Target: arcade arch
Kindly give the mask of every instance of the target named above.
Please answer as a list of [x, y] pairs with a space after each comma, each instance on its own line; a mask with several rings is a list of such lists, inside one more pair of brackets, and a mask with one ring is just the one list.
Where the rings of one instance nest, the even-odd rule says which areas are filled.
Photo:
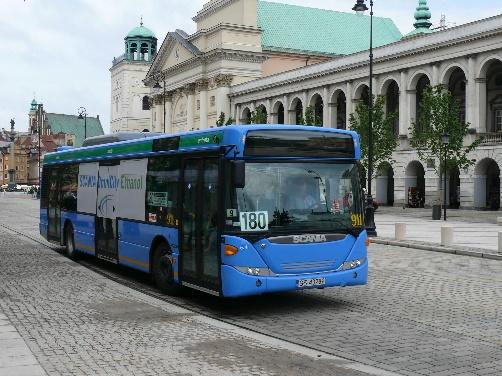
[[303, 123], [303, 112], [304, 112], [303, 108], [303, 104], [301, 100], [301, 99], [296, 97], [292, 100], [291, 105], [289, 109], [289, 124], [298, 124]]
[[500, 210], [500, 169], [498, 163], [494, 160], [490, 158], [485, 158], [480, 161], [477, 164], [474, 171], [474, 207], [479, 209]]
[[423, 165], [418, 161], [413, 161], [408, 164], [405, 173], [405, 186], [406, 202], [409, 207], [420, 208], [424, 208], [425, 198], [425, 171]]
[[394, 206], [394, 172], [392, 167], [389, 162], [384, 162], [379, 166], [377, 176], [375, 180], [376, 184], [376, 199], [379, 204], [383, 205]]
[[273, 106], [271, 115], [272, 117], [271, 122], [277, 124], [285, 124], [285, 117], [284, 106], [282, 102], [281, 101], [277, 101]]

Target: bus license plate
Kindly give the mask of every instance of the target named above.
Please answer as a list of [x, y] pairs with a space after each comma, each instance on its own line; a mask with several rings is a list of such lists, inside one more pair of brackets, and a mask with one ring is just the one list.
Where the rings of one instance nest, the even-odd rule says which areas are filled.
[[326, 284], [326, 278], [322, 277], [323, 278], [314, 278], [298, 280], [297, 285], [300, 288], [306, 287], [323, 286]]

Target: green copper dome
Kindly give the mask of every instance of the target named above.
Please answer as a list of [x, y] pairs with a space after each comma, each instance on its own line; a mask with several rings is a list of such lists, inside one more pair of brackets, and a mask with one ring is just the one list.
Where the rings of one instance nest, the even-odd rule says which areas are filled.
[[414, 16], [416, 21], [414, 24], [415, 30], [414, 30], [403, 38], [415, 36], [421, 34], [426, 34], [434, 32], [429, 28], [433, 25], [430, 21], [432, 15], [430, 11], [426, 0], [419, 0], [419, 4], [415, 11]]
[[31, 103], [31, 106], [30, 111], [36, 111], [37, 109], [37, 102], [34, 98]]
[[432, 25], [433, 24], [429, 21], [432, 15], [427, 4], [427, 0], [419, 0], [419, 5], [416, 10], [414, 16], [416, 20], [415, 25], [414, 23], [415, 28], [425, 28], [429, 29]]
[[143, 26], [143, 23], [141, 23], [140, 26], [136, 27], [129, 32], [126, 37], [127, 38], [133, 38], [137, 37], [144, 38], [155, 38], [156, 40], [155, 34], [149, 29]]

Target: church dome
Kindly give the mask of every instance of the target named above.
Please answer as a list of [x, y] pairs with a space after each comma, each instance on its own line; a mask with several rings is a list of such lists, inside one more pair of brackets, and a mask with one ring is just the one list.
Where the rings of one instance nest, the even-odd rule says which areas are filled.
[[31, 103], [30, 111], [36, 111], [37, 109], [37, 105], [38, 105], [36, 100], [34, 98]]
[[143, 26], [143, 23], [133, 29], [127, 34], [126, 38], [133, 38], [137, 37], [144, 38], [156, 38], [154, 33], [149, 29], [147, 27]]

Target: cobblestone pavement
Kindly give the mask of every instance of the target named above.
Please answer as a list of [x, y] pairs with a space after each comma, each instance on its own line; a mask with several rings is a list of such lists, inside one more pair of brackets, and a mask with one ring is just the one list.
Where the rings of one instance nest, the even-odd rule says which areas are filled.
[[[288, 340], [381, 369], [406, 375], [502, 375], [502, 280], [502, 262], [498, 261], [393, 247], [372, 246], [370, 250], [370, 272], [368, 285], [355, 288], [312, 290], [296, 293], [280, 294], [223, 302], [198, 294], [189, 295], [177, 300], [181, 304], [198, 307], [211, 314], [270, 335]], [[6, 266], [0, 267], [1, 280], [12, 274], [9, 290], [21, 301], [20, 306], [32, 308], [34, 314], [27, 321], [34, 321], [29, 331], [22, 319], [16, 319], [16, 304], [0, 297], [1, 307], [25, 339], [35, 337], [37, 327], [53, 327], [54, 332], [39, 334], [41, 343], [47, 344], [51, 352], [53, 343], [69, 344], [78, 341], [78, 346], [70, 347], [76, 351], [97, 346], [91, 356], [111, 353], [129, 366], [140, 359], [129, 354], [142, 347], [128, 342], [130, 332], [143, 344], [170, 335], [161, 330], [155, 313], [161, 304], [142, 297], [119, 285], [110, 291], [109, 280], [96, 278], [99, 287], [85, 287], [74, 283], [61, 291], [61, 283], [47, 290], [48, 277], [38, 282], [36, 296], [46, 297], [33, 306], [33, 292], [17, 280], [29, 277], [42, 263], [58, 261], [53, 271], [63, 283], [85, 274], [80, 267], [53, 252], [43, 250], [43, 259], [30, 260], [17, 239], [8, 257], [13, 259], [20, 252], [27, 261], [26, 269], [13, 270]], [[185, 354], [202, 354], [202, 362], [213, 359], [212, 367], [233, 367], [252, 373], [257, 369], [250, 367], [253, 361], [243, 362], [247, 368], [238, 367], [239, 357], [216, 361], [227, 348], [240, 349], [262, 365], [267, 351], [257, 353], [248, 349], [249, 344], [221, 331], [216, 334], [209, 329], [201, 333], [187, 329], [187, 344], [171, 348]], [[19, 221], [25, 231], [34, 233], [36, 206], [32, 201], [20, 199], [7, 203], [0, 201], [0, 222], [12, 226]], [[134, 302], [144, 302], [144, 314], [136, 304], [137, 318], [123, 323], [108, 302], [125, 299], [124, 295]], [[52, 315], [45, 316], [38, 313], [59, 293], [68, 301], [52, 301], [62, 313], [52, 313], [60, 324], [55, 324]], [[29, 342], [37, 357], [46, 370], [47, 356]], [[66, 335], [74, 322], [79, 322], [81, 327], [74, 338]], [[294, 374], [278, 361], [277, 374]], [[85, 300], [65, 312], [76, 295]], [[14, 220], [14, 207], [21, 208], [18, 219]], [[147, 363], [153, 360], [150, 354], [141, 352]], [[208, 339], [215, 335], [221, 340], [217, 344]], [[176, 319], [177, 326], [183, 324], [183, 319]], [[169, 325], [172, 319], [167, 319], [161, 325]], [[104, 336], [96, 338], [95, 329]], [[92, 331], [85, 328], [92, 323]], [[151, 315], [154, 326], [147, 318]], [[309, 372], [314, 375], [319, 368]], [[116, 291], [122, 291], [119, 299]]]
[[[15, 327], [48, 375], [286, 375], [315, 375], [328, 374], [357, 376], [385, 374], [369, 367], [273, 339], [263, 337], [194, 313], [135, 291], [99, 275], [47, 247], [0, 226], [0, 318], [7, 320]], [[3, 359], [2, 354], [11, 349], [0, 340], [0, 375], [20, 375], [22, 371], [19, 362], [15, 364], [17, 372], [12, 372], [13, 359]], [[30, 219], [19, 211], [17, 220], [6, 218], [6, 205], [0, 201], [1, 220], [11, 226], [21, 218], [23, 228]], [[29, 375], [43, 374], [40, 368], [23, 374]]]

